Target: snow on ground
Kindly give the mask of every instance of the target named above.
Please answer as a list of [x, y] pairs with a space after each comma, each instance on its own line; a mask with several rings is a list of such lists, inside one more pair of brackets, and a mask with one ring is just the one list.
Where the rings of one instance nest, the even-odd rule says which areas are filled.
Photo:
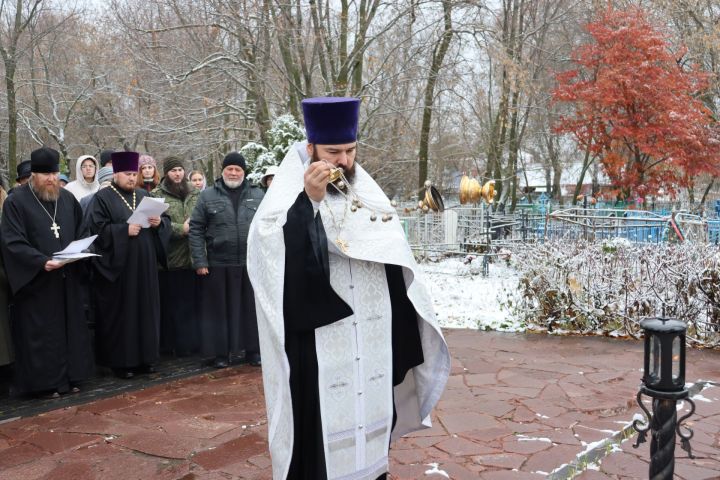
[[500, 262], [489, 265], [489, 276], [482, 277], [482, 257], [478, 257], [468, 264], [464, 264], [465, 258], [454, 258], [419, 264], [426, 276], [426, 283], [429, 287], [440, 326], [447, 328], [464, 328], [494, 330], [514, 332], [525, 330], [524, 325], [514, 320], [502, 305], [509, 293], [518, 289], [519, 273]]

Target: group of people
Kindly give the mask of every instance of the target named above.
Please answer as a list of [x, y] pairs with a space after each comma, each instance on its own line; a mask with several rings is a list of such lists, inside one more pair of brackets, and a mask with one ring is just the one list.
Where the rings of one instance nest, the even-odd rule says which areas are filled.
[[[180, 356], [201, 355], [218, 368], [227, 367], [234, 358], [257, 366], [261, 364], [253, 293], [246, 270], [246, 243], [249, 226], [265, 191], [246, 180], [244, 157], [235, 151], [224, 158], [221, 176], [209, 187], [200, 171], [187, 172], [183, 160], [170, 155], [161, 162], [162, 177], [155, 158], [133, 152], [102, 151], [99, 160], [87, 154], [77, 158], [75, 180], [62, 184], [59, 172], [59, 152], [45, 147], [32, 151], [30, 160], [17, 165], [17, 183], [3, 202], [0, 224], [0, 309], [0, 366], [12, 364], [12, 387], [15, 394], [57, 397], [81, 389], [81, 382], [94, 374], [96, 364], [110, 368], [115, 375], [126, 380], [138, 374], [154, 372], [161, 352]], [[149, 228], [127, 221], [146, 196], [162, 198], [169, 208], [160, 216], [148, 218]], [[54, 257], [73, 241], [97, 235], [89, 250], [98, 255], [71, 263]]]
[[[443, 392], [450, 370], [450, 357], [424, 282], [393, 206], [369, 174], [357, 163], [359, 103], [357, 98], [320, 97], [302, 101], [307, 140], [292, 145], [281, 165], [262, 179], [268, 193], [247, 183], [245, 159], [235, 151], [224, 158], [221, 178], [200, 192], [189, 184], [181, 158], [164, 158], [162, 179], [153, 160], [133, 152], [112, 152], [112, 181], [79, 204], [71, 192], [88, 186], [93, 157], [80, 161], [76, 171], [84, 184], [58, 188], [58, 152], [45, 148], [32, 152], [30, 184], [16, 188], [6, 201], [0, 224], [0, 247], [10, 288], [9, 311], [18, 375], [26, 391], [69, 391], [88, 375], [92, 366], [89, 335], [82, 305], [93, 304], [97, 361], [124, 377], [152, 370], [160, 346], [184, 355], [197, 349], [214, 359], [215, 367], [225, 367], [232, 352], [244, 351], [249, 363], [262, 364], [273, 478], [299, 480], [351, 479], [372, 480], [387, 478], [389, 443], [398, 437], [431, 425], [430, 414]], [[93, 260], [64, 264], [52, 258], [73, 240], [96, 234]], [[141, 200], [148, 195], [164, 198], [171, 207], [161, 216], [148, 218], [149, 228], [126, 222]]]

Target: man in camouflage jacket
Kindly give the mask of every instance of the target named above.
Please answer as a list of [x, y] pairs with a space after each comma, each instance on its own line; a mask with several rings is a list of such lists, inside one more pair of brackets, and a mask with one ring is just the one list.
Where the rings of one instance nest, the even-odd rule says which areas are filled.
[[199, 192], [192, 187], [185, 177], [185, 170], [182, 161], [176, 157], [169, 157], [163, 160], [163, 179], [153, 191], [152, 196], [164, 198], [169, 207], [167, 212], [171, 219], [172, 232], [167, 250], [167, 269], [161, 268], [159, 274], [161, 298], [161, 321], [160, 344], [161, 351], [168, 353], [173, 352], [180, 356], [190, 355], [199, 349], [199, 283], [192, 266], [189, 242], [189, 219], [198, 200]]

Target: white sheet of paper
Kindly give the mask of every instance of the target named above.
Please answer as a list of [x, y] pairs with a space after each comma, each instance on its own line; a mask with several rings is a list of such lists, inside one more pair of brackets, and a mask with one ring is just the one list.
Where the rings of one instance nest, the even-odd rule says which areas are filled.
[[70, 253], [62, 255], [53, 256], [53, 260], [60, 262], [61, 264], [65, 264], [70, 263], [86, 258], [99, 256], [101, 256], [93, 253]]
[[97, 237], [97, 235], [93, 235], [82, 239], [71, 242], [66, 248], [53, 254], [53, 260], [61, 262], [63, 264], [70, 263], [81, 259], [99, 255], [92, 253], [82, 252], [85, 250], [92, 244]]
[[139, 224], [143, 228], [149, 228], [150, 226], [148, 219], [150, 217], [158, 217], [169, 208], [169, 204], [165, 203], [165, 198], [144, 197], [133, 213], [127, 221], [128, 224]]
[[53, 256], [61, 256], [67, 254], [73, 254], [80, 253], [88, 248], [94, 241], [97, 237], [97, 235], [93, 235], [82, 239], [71, 242], [66, 248], [61, 251], [53, 253]]

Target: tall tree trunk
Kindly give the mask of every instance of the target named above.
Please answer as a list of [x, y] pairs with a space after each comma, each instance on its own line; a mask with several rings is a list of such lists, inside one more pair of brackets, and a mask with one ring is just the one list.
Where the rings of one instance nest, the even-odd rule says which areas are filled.
[[562, 170], [562, 166], [557, 162], [553, 164], [552, 169], [553, 177], [552, 182], [551, 198], [557, 199], [561, 207], [564, 203], [564, 199], [562, 193], [562, 186], [561, 182]]
[[520, 11], [518, 0], [503, 0], [503, 24], [502, 41], [505, 51], [505, 58], [503, 62], [503, 70], [501, 86], [501, 96], [497, 114], [493, 123], [488, 158], [489, 168], [492, 172], [492, 176], [495, 180], [495, 187], [500, 203], [504, 203], [509, 195], [504, 188], [503, 154], [506, 145], [508, 134], [508, 128], [511, 106], [511, 95], [514, 95], [514, 76], [513, 69], [507, 67], [504, 63], [515, 61], [516, 57], [518, 22]]
[[[10, 186], [15, 184], [17, 159], [17, 132], [18, 124], [15, 77], [18, 59], [17, 47], [19, 39], [39, 10], [42, 0], [33, 0], [27, 4], [27, 15], [23, 20], [23, 0], [16, 0], [15, 6], [14, 23], [9, 34], [9, 44], [0, 44], [0, 54], [5, 66], [5, 76], [8, 111], [8, 174]], [[0, 14], [5, 6], [4, 1], [0, 7]]]
[[10, 186], [14, 185], [16, 177], [17, 155], [17, 120], [16, 89], [14, 80], [15, 72], [14, 61], [9, 66], [6, 62], [6, 88], [8, 115], [8, 173]]
[[337, 75], [334, 81], [334, 95], [338, 96], [342, 96], [346, 94], [348, 87], [348, 74], [349, 70], [346, 65], [347, 64], [348, 52], [347, 48], [348, 43], [349, 23], [349, 5], [348, 0], [340, 0], [341, 7], [340, 16], [340, 22], [338, 42], [337, 61], [338, 66]]
[[[291, 44], [294, 40], [294, 36], [293, 32], [295, 28], [291, 11], [291, 5], [283, 2], [277, 12], [272, 2], [266, 1], [267, 7], [271, 16], [275, 19], [275, 23], [277, 27], [277, 42], [280, 54], [286, 74], [287, 88], [288, 95], [287, 104], [291, 113], [295, 118], [299, 118], [299, 111], [298, 106], [302, 96], [301, 85], [302, 85], [300, 68], [293, 55]], [[265, 29], [266, 35], [269, 30]]]
[[510, 201], [511, 205], [510, 212], [514, 212], [517, 202], [517, 186], [518, 182], [517, 175], [517, 166], [519, 150], [519, 121], [518, 106], [519, 92], [517, 84], [513, 93], [511, 122], [509, 136], [509, 148], [508, 155], [509, 175], [511, 183], [510, 188]]
[[593, 164], [592, 171], [592, 189], [591, 191], [593, 196], [597, 195], [599, 191], [599, 181], [600, 169], [598, 164]]
[[[327, 37], [322, 21], [322, 17], [321, 8], [316, 0], [309, 1], [314, 34], [314, 49], [318, 55], [318, 63], [320, 68], [321, 76], [324, 82], [324, 87], [325, 91], [329, 91], [331, 87], [333, 74], [332, 65], [328, 58], [330, 51], [330, 41]], [[311, 92], [305, 92], [310, 94]]]
[[589, 148], [585, 151], [585, 156], [583, 160], [583, 165], [576, 185], [575, 190], [572, 201], [572, 205], [576, 205], [579, 194], [580, 195], [584, 181], [585, 176], [588, 169], [592, 161]]
[[431, 65], [425, 89], [422, 122], [420, 135], [419, 156], [419, 173], [418, 184], [419, 188], [423, 188], [427, 179], [430, 129], [431, 125], [436, 83], [440, 71], [446, 54], [451, 42], [453, 33], [451, 10], [452, 6], [451, 0], [443, 0], [444, 24], [443, 32], [433, 52]]
[[705, 189], [701, 198], [700, 203], [701, 209], [704, 204], [705, 204], [708, 195], [714, 185], [716, 178], [717, 177], [712, 177], [712, 178]]
[[[511, 206], [510, 211], [514, 212], [517, 202], [517, 164], [520, 147], [520, 141], [521, 133], [519, 109], [520, 86], [517, 73], [515, 73], [513, 80], [513, 94], [511, 104], [511, 121], [508, 146], [509, 150], [508, 158], [510, 171], [509, 175], [511, 182], [510, 200]], [[511, 40], [512, 50], [512, 54], [511, 59], [518, 65], [522, 64], [522, 44], [520, 38], [523, 34], [524, 20], [524, 0], [513, 0], [513, 36]]]
[[547, 190], [551, 198], [559, 201], [560, 205], [564, 204], [561, 179], [562, 177], [563, 168], [559, 156], [559, 148], [557, 148], [555, 143], [557, 136], [543, 135], [552, 171], [552, 186]]

